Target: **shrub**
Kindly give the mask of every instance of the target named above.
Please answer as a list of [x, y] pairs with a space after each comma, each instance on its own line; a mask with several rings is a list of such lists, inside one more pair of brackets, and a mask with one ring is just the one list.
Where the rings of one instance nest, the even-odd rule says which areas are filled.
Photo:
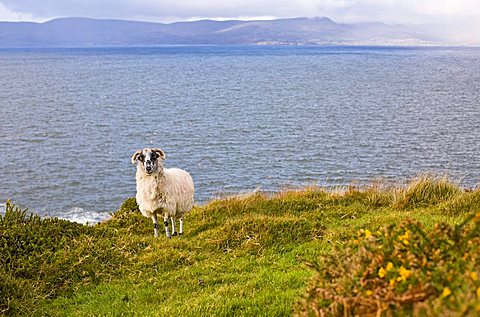
[[21, 299], [25, 302], [29, 300], [35, 300], [42, 294], [51, 294], [57, 291], [55, 283], [48, 283], [42, 280], [57, 276], [46, 269], [55, 253], [64, 248], [67, 242], [79, 237], [87, 232], [89, 228], [85, 226], [67, 221], [54, 218], [47, 218], [43, 219], [36, 215], [28, 214], [26, 209], [22, 210], [7, 201], [5, 215], [0, 216], [0, 288], [2, 295], [0, 299], [0, 312], [15, 312], [20, 306], [17, 301]]
[[[119, 245], [113, 229], [97, 226], [93, 227], [55, 218], [44, 218], [28, 213], [7, 201], [5, 215], [0, 215], [0, 314], [15, 315], [30, 315], [34, 312], [36, 303], [41, 300], [53, 298], [71, 292], [82, 285], [97, 283], [102, 280], [109, 279], [118, 272], [122, 264], [127, 263], [130, 254], [136, 252], [137, 246], [127, 244]], [[105, 235], [111, 238], [106, 240]]]
[[153, 231], [153, 225], [151, 220], [145, 217], [140, 213], [138, 205], [135, 198], [131, 197], [126, 199], [122, 204], [119, 210], [111, 214], [111, 219], [108, 220], [96, 226], [97, 228], [123, 230], [124, 234], [134, 234], [151, 235]]
[[476, 315], [480, 312], [480, 212], [459, 225], [454, 226], [443, 224], [437, 224], [431, 232], [425, 232], [420, 223], [406, 221], [397, 226], [391, 225], [379, 231], [360, 230], [357, 237], [345, 247], [340, 247], [330, 256], [323, 257], [316, 263], [310, 265], [317, 271], [316, 277], [306, 293], [304, 299], [295, 307], [298, 316], [330, 316], [378, 315], [402, 315], [406, 314], [445, 315], [453, 314]]

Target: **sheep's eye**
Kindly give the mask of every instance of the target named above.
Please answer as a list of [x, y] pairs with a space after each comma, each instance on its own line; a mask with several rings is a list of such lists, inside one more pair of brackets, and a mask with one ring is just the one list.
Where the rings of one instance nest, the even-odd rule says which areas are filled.
[[144, 155], [140, 155], [138, 158], [138, 160], [143, 162], [144, 158], [145, 158]]

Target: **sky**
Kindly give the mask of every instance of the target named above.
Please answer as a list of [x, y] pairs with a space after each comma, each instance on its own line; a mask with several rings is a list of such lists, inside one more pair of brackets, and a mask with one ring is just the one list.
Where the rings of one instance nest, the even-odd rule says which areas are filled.
[[41, 22], [60, 17], [79, 17], [138, 20], [156, 22], [189, 21], [203, 19], [241, 19], [246, 20], [297, 17], [317, 17], [326, 16], [337, 22], [345, 23], [377, 21], [392, 24], [421, 24], [430, 23], [442, 25], [454, 25], [460, 23], [480, 31], [480, 0], [276, 0], [211, 0], [207, 1], [203, 0], [0, 0], [0, 21], [28, 21]]

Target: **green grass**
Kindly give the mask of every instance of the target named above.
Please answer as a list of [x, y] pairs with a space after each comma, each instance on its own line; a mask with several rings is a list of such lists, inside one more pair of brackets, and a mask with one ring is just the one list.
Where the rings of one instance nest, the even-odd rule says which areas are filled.
[[[312, 187], [270, 195], [259, 193], [215, 200], [206, 205], [194, 208], [185, 221], [185, 236], [154, 239], [151, 221], [141, 216], [133, 199], [127, 199], [120, 209], [109, 220], [94, 226], [85, 226], [58, 219], [43, 219], [30, 215], [7, 202], [7, 215], [0, 217], [0, 314], [35, 316], [97, 316], [287, 316], [304, 312], [306, 306], [315, 304], [317, 310], [322, 308], [318, 299], [310, 297], [320, 273], [311, 267], [319, 267], [326, 259], [335, 257], [357, 242], [360, 229], [376, 232], [409, 219], [418, 222], [426, 232], [431, 232], [437, 223], [459, 224], [480, 209], [480, 190], [465, 192], [449, 180], [429, 176], [416, 179], [405, 186], [385, 186], [378, 184], [362, 188], [349, 187], [343, 190], [329, 191], [322, 188]], [[334, 262], [348, 267], [348, 262]], [[358, 256], [352, 251], [351, 258]]]

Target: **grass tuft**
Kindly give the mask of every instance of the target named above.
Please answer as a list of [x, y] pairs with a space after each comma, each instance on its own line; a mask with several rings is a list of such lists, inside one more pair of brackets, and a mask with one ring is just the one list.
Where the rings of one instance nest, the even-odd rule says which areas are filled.
[[399, 207], [404, 209], [415, 208], [434, 205], [444, 202], [460, 194], [462, 190], [459, 186], [446, 177], [437, 177], [426, 174], [417, 177], [410, 182], [405, 189], [399, 188], [395, 191], [394, 200]]

